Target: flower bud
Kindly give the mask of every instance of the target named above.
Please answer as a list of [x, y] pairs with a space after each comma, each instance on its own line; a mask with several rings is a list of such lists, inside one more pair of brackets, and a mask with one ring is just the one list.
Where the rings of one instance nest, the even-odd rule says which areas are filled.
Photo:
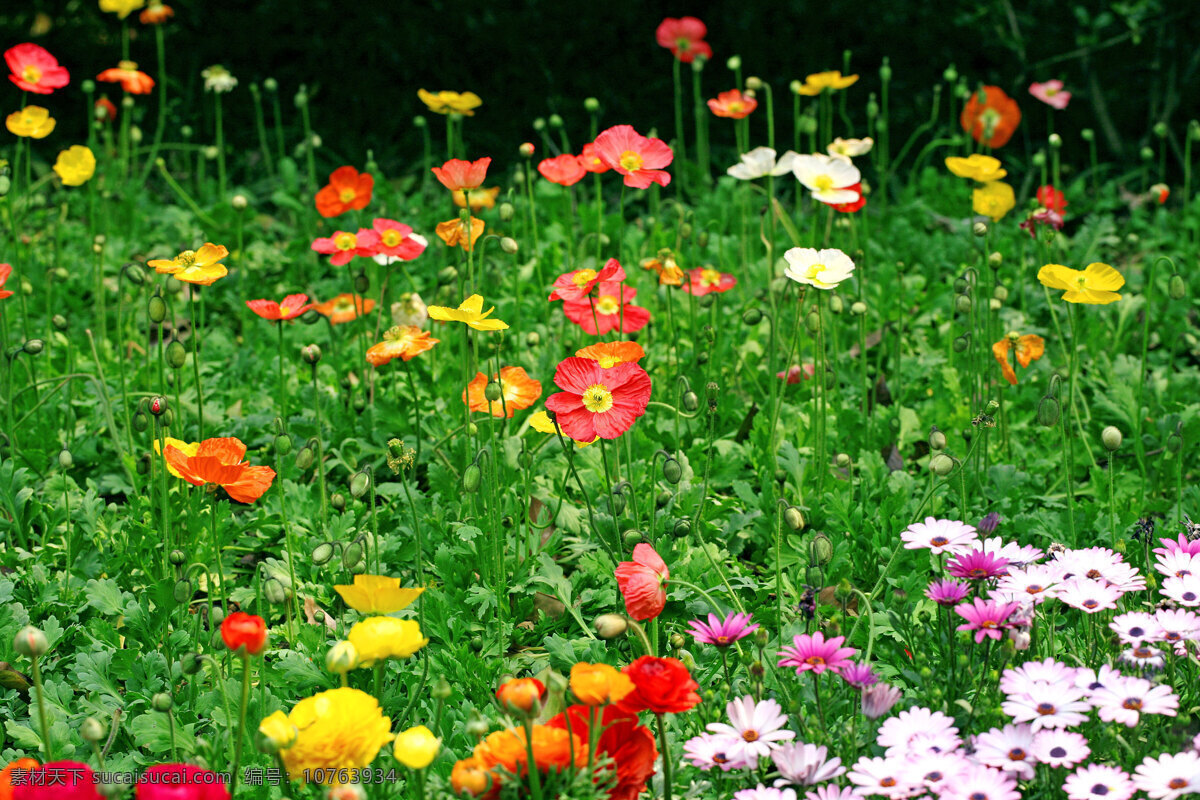
[[508, 222], [514, 218], [515, 214], [514, 206], [508, 202], [504, 202], [499, 205], [498, 208], [499, 217], [501, 221]]
[[863, 316], [867, 311], [867, 305], [861, 301], [856, 301], [851, 305], [850, 310], [851, 314], [857, 316]]
[[150, 321], [156, 324], [164, 322], [167, 312], [167, 308], [165, 302], [160, 295], [156, 293], [149, 299], [147, 307], [148, 315]]
[[999, 269], [1003, 262], [1003, 254], [997, 251], [989, 254], [988, 259], [988, 265], [994, 270]]
[[938, 451], [944, 450], [947, 445], [947, 439], [944, 433], [934, 426], [929, 435], [929, 445], [931, 450]]
[[563, 125], [563, 120], [561, 116], [557, 114], [552, 114], [548, 119], [549, 126], [553, 129], [560, 129]]
[[452, 266], [447, 266], [438, 272], [438, 284], [443, 285], [452, 283], [458, 278], [458, 272], [456, 268]]
[[344, 511], [346, 504], [346, 498], [344, 494], [340, 492], [334, 492], [329, 499], [330, 505], [338, 512]]
[[1172, 300], [1180, 300], [1185, 296], [1187, 287], [1184, 278], [1179, 273], [1172, 275], [1169, 281], [1168, 288], [1169, 295]]
[[311, 468], [315, 460], [315, 456], [314, 452], [311, 448], [306, 446], [300, 449], [297, 453], [295, 461], [296, 466], [301, 472]]
[[597, 112], [600, 106], [598, 99], [594, 97], [586, 97], [583, 103], [585, 110], [591, 113]]
[[810, 545], [810, 557], [813, 563], [824, 565], [829, 563], [832, 558], [833, 552], [832, 542], [828, 536], [823, 532], [819, 532], [814, 537]]
[[695, 392], [691, 391], [686, 391], [681, 398], [681, 405], [684, 410], [688, 412], [695, 412], [699, 406], [699, 399]]
[[955, 83], [958, 79], [958, 74], [955, 66], [952, 62], [943, 72], [943, 79], [948, 83]]
[[640, 531], [632, 529], [625, 531], [623, 535], [622, 535], [625, 546], [631, 550], [639, 544], [643, 542], [644, 538], [642, 532]]
[[16, 635], [14, 639], [13, 648], [18, 654], [33, 658], [38, 658], [48, 650], [48, 642], [44, 633], [33, 626], [24, 626]]
[[991, 311], [996, 311], [1002, 308], [1003, 304], [1001, 300], [997, 298], [993, 297], [988, 299], [988, 306]]
[[370, 289], [370, 281], [368, 276], [365, 273], [361, 272], [354, 278], [353, 284], [355, 291], [360, 294], [364, 294]]
[[892, 72], [889, 61], [889, 58], [885, 56], [882, 60], [882, 64], [879, 71], [880, 77], [882, 82], [886, 83], [890, 81], [892, 77]]
[[333, 544], [329, 542], [325, 542], [320, 544], [312, 550], [311, 556], [311, 560], [314, 565], [320, 566], [325, 564], [330, 561], [334, 554], [335, 548]]
[[189, 580], [185, 578], [177, 581], [173, 588], [173, 599], [178, 604], [184, 604], [189, 602], [193, 596], [193, 591], [192, 586]]
[[58, 462], [60, 469], [66, 470], [71, 468], [73, 465], [73, 457], [69, 449], [63, 447], [58, 456]]
[[681, 538], [685, 537], [690, 533], [691, 525], [689, 520], [685, 518], [677, 521], [674, 526], [673, 533], [677, 538]]
[[139, 407], [132, 417], [131, 424], [137, 432], [145, 432], [149, 426], [149, 418], [140, 407]]
[[1165, 139], [1169, 132], [1169, 128], [1165, 122], [1160, 121], [1154, 124], [1152, 129], [1155, 136], [1160, 139]]
[[83, 740], [92, 743], [102, 741], [106, 735], [105, 725], [99, 720], [94, 717], [89, 716], [80, 724], [80, 735]]
[[301, 355], [303, 360], [307, 363], [314, 366], [318, 364], [322, 357], [322, 353], [320, 347], [315, 344], [305, 346], [301, 350]]
[[802, 531], [807, 523], [801, 509], [795, 506], [790, 506], [783, 512], [783, 520], [792, 531]]
[[499, 382], [492, 380], [487, 383], [484, 390], [485, 399], [489, 401], [489, 403], [494, 403], [501, 400], [502, 390]]
[[482, 477], [482, 471], [476, 463], [470, 463], [463, 472], [462, 481], [462, 486], [465, 491], [469, 493], [475, 493], [479, 488]]
[[754, 326], [760, 323], [763, 317], [762, 312], [758, 309], [753, 307], [748, 309], [742, 314], [742, 322], [748, 326]]
[[507, 254], [514, 255], [518, 252], [519, 248], [518, 242], [514, 239], [510, 237], [503, 237], [500, 241], [501, 249]]
[[165, 359], [169, 366], [175, 369], [179, 369], [183, 367], [187, 359], [187, 352], [182, 343], [177, 340], [173, 339], [167, 346], [165, 353]]
[[152, 700], [152, 707], [157, 711], [163, 713], [169, 712], [173, 706], [173, 701], [170, 694], [164, 692], [160, 692], [153, 695]]
[[51, 320], [52, 324], [57, 331], [64, 332], [68, 329], [68, 322], [64, 316], [60, 314], [54, 314]]
[[[532, 157], [535, 151], [535, 146], [530, 142], [524, 142], [519, 147], [519, 151], [520, 155], [527, 158]], [[535, 129], [540, 129], [537, 124], [540, 120], [535, 120]]]
[[1059, 421], [1061, 413], [1059, 401], [1053, 395], [1045, 395], [1039, 403], [1037, 410], [1037, 420], [1040, 425], [1048, 428], [1056, 426]]
[[943, 453], [938, 453], [932, 457], [929, 463], [930, 470], [936, 475], [940, 477], [945, 477], [954, 469], [954, 461], [950, 457]]
[[162, 396], [155, 396], [150, 401], [148, 406], [150, 413], [156, 416], [160, 416], [168, 411], [168, 399]]
[[616, 614], [605, 614], [596, 618], [593, 624], [594, 629], [600, 638], [607, 639], [612, 639], [625, 633], [628, 627], [628, 621], [623, 617]]
[[369, 491], [371, 484], [371, 477], [366, 471], [360, 471], [351, 477], [350, 486], [351, 493], [356, 499], [360, 499]]
[[1062, 140], [1060, 135], [1056, 133], [1052, 133], [1048, 138], [1048, 143], [1051, 148], [1057, 149], [1061, 148], [1062, 144]]
[[656, 496], [655, 503], [657, 508], [665, 507], [671, 500], [673, 496], [672, 491], [664, 490]]
[[285, 456], [291, 452], [293, 443], [291, 437], [286, 433], [280, 433], [275, 436], [273, 442], [273, 448], [275, 453], [280, 456]]
[[1142, 161], [1149, 162], [1153, 160], [1155, 155], [1154, 151], [1150, 146], [1145, 146], [1140, 149], [1139, 154]]
[[851, 462], [850, 456], [845, 453], [838, 453], [835, 458], [835, 465], [840, 468], [844, 469], [850, 466]]
[[834, 293], [829, 300], [830, 309], [833, 314], [841, 314], [844, 310], [844, 302], [840, 296]]
[[970, 343], [968, 335], [963, 335], [956, 338], [953, 343], [953, 348], [955, 352], [962, 353], [968, 349]]
[[751, 91], [758, 91], [762, 89], [764, 84], [762, 80], [755, 76], [748, 76], [745, 81], [745, 88]]
[[998, 300], [1003, 301], [1007, 300], [1009, 293], [1008, 289], [1002, 285], [997, 285], [993, 291], [993, 297]]
[[663, 466], [663, 474], [668, 483], [672, 485], [677, 485], [681, 479], [682, 475], [682, 467], [674, 457], [670, 457], [665, 460]]
[[679, 633], [671, 634], [670, 641], [671, 647], [675, 650], [681, 650], [686, 644], [686, 639]]
[[356, 668], [358, 664], [358, 652], [354, 644], [348, 641], [339, 641], [328, 650], [325, 660], [326, 670], [336, 674], [343, 675]]
[[[487, 720], [478, 715], [476, 710], [466, 724], [466, 733], [476, 739], [480, 739], [487, 734], [490, 726]], [[480, 791], [487, 787], [481, 786]]]
[[540, 343], [540, 334], [536, 331], [531, 331], [526, 337], [527, 346], [532, 347], [537, 347]]
[[1101, 435], [1102, 443], [1108, 451], [1113, 452], [1120, 448], [1123, 440], [1121, 431], [1116, 426], [1108, 426], [1103, 429]]
[[176, 548], [177, 549], [172, 549], [168, 555], [168, 559], [171, 564], [175, 566], [180, 566], [184, 564], [187, 558], [186, 554], [183, 550]]
[[265, 582], [264, 587], [264, 593], [269, 603], [276, 605], [281, 605], [287, 601], [288, 597], [287, 591], [280, 579], [272, 578]]
[[1081, 130], [1080, 134], [1082, 139], [1087, 142], [1090, 142], [1094, 141], [1095, 135], [1093, 130], [1089, 128], [1086, 128]]
[[342, 562], [345, 569], [350, 570], [359, 565], [363, 558], [364, 554], [364, 548], [357, 540], [346, 546], [342, 553]]

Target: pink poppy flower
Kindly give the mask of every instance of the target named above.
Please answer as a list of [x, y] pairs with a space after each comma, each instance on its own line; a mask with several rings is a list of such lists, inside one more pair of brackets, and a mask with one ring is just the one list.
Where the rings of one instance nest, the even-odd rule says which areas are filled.
[[589, 143], [584, 145], [582, 152], [579, 158], [580, 163], [588, 173], [601, 174], [610, 170], [610, 168], [599, 156], [596, 152], [594, 143]]
[[619, 125], [610, 128], [601, 133], [594, 142], [595, 153], [607, 166], [624, 176], [625, 185], [632, 188], [647, 189], [653, 182], [665, 187], [671, 182], [671, 175], [663, 169], [673, 162], [673, 150], [660, 139], [641, 136], [631, 125]]
[[375, 255], [386, 256], [406, 261], [413, 260], [422, 254], [426, 248], [427, 242], [424, 238], [414, 234], [410, 226], [392, 220], [381, 218], [375, 218], [372, 224], [372, 228], [379, 237], [379, 243], [375, 250]]
[[380, 241], [380, 235], [372, 230], [360, 229], [356, 234], [337, 230], [331, 237], [317, 238], [312, 244], [312, 249], [319, 253], [331, 255], [330, 264], [337, 266], [348, 264], [355, 256], [370, 257], [376, 254]]
[[548, 298], [550, 301], [561, 300], [572, 302], [586, 302], [588, 294], [601, 282], [619, 283], [624, 281], [626, 276], [622, 267], [616, 259], [609, 259], [600, 271], [589, 269], [579, 269], [559, 275], [554, 284], [554, 289]]
[[813, 364], [807, 363], [803, 365], [791, 365], [788, 370], [777, 372], [777, 379], [785, 380], [787, 385], [797, 384], [805, 380], [811, 379], [815, 373], [815, 368]]
[[288, 296], [281, 302], [263, 299], [246, 301], [247, 305], [253, 313], [264, 319], [271, 321], [284, 321], [293, 319], [305, 313], [312, 305], [305, 294], [294, 294]]
[[1029, 88], [1029, 93], [1037, 99], [1058, 110], [1064, 110], [1069, 103], [1072, 95], [1069, 91], [1064, 91], [1062, 81], [1056, 79], [1040, 83], [1034, 81]]
[[631, 562], [622, 562], [616, 567], [615, 576], [630, 617], [639, 621], [657, 617], [665, 607], [666, 597], [665, 584], [669, 578], [669, 568], [650, 544], [641, 543], [635, 546]]
[[701, 296], [713, 293], [722, 293], [728, 291], [736, 286], [737, 280], [732, 274], [724, 273], [710, 267], [688, 269], [689, 283], [684, 284], [682, 288], [686, 292], [697, 296]]
[[552, 158], [542, 160], [538, 165], [537, 170], [546, 180], [560, 185], [569, 187], [577, 183], [588, 173], [579, 157], [569, 154], [565, 154]]
[[707, 32], [706, 24], [694, 17], [686, 16], [681, 18], [665, 18], [656, 29], [656, 40], [660, 46], [670, 49], [673, 55], [682, 63], [692, 63], [699, 54], [708, 59], [712, 58], [711, 46], [703, 40]]
[[22, 43], [8, 49], [3, 56], [11, 72], [10, 80], [22, 90], [39, 94], [50, 94], [56, 89], [66, 86], [69, 81], [69, 74], [67, 69], [59, 65], [58, 60], [42, 47], [32, 43]]
[[453, 192], [475, 189], [481, 186], [486, 177], [488, 167], [492, 159], [488, 156], [472, 162], [459, 159], [451, 159], [444, 163], [442, 167], [434, 167], [430, 169], [442, 184], [448, 189]]

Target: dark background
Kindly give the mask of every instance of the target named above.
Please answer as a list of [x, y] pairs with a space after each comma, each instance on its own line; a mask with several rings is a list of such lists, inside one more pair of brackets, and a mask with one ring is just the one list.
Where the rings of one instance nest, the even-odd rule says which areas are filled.
[[[862, 136], [867, 96], [878, 89], [881, 58], [891, 57], [893, 151], [928, 112], [931, 89], [951, 62], [972, 82], [997, 83], [1016, 98], [1026, 116], [1016, 146], [1039, 142], [1046, 132], [1047, 110], [1026, 92], [1030, 81], [1060, 77], [1076, 95], [1067, 111], [1054, 115], [1067, 147], [1078, 146], [1080, 128], [1096, 128], [1101, 158], [1135, 158], [1157, 120], [1168, 122], [1177, 153], [1190, 118], [1200, 115], [1200, 22], [1188, 0], [1056, 1], [826, 2], [786, 3], [768, 0], [701, 2], [498, 0], [491, 2], [335, 2], [331, 0], [263, 0], [256, 2], [169, 0], [177, 15], [166, 27], [173, 120], [195, 124], [200, 141], [210, 136], [211, 100], [200, 93], [202, 67], [223, 63], [241, 82], [226, 99], [226, 133], [233, 148], [256, 148], [249, 83], [273, 76], [279, 83], [290, 147], [302, 138], [292, 96], [302, 82], [310, 87], [314, 128], [323, 140], [319, 166], [365, 162], [365, 148], [373, 148], [383, 170], [393, 173], [419, 162], [422, 141], [411, 120], [423, 112], [430, 120], [436, 154], [442, 154], [443, 119], [427, 112], [416, 96], [417, 88], [475, 90], [485, 102], [465, 128], [470, 155], [492, 154], [501, 163], [515, 161], [519, 141], [539, 141], [531, 120], [559, 112], [576, 151], [588, 137], [583, 98], [594, 95], [602, 104], [601, 126], [625, 123], [669, 137], [673, 130], [671, 55], [655, 43], [655, 28], [664, 16], [696, 15], [707, 22], [714, 58], [703, 74], [706, 98], [734, 85], [725, 59], [740, 53], [746, 75], [757, 75], [775, 86], [780, 140], [792, 140], [790, 81], [811, 72], [841, 68], [844, 48], [853, 50], [852, 69], [863, 76], [849, 96], [849, 110]], [[67, 126], [80, 81], [119, 60], [121, 27], [115, 15], [100, 12], [96, 0], [6, 0], [0, 19], [4, 47], [29, 39], [50, 49], [72, 72], [72, 86], [42, 101]], [[147, 72], [155, 73], [154, 35], [133, 13], [129, 18], [133, 56]], [[713, 119], [713, 146], [732, 145], [731, 127]], [[762, 114], [755, 116], [751, 144], [765, 144]], [[690, 71], [684, 71], [690, 132]], [[121, 91], [109, 86], [108, 95], [117, 102]], [[152, 115], [154, 99], [139, 104]], [[19, 102], [10, 88], [7, 104]]]

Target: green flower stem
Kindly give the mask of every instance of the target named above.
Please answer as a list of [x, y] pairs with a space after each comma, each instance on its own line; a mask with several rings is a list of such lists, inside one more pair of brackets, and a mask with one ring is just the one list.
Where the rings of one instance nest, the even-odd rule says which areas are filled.
[[193, 356], [194, 378], [197, 397], [197, 413], [198, 437], [200, 441], [204, 441], [203, 398], [203, 392], [200, 371], [200, 356], [201, 338], [200, 329], [197, 323], [196, 308], [199, 291], [198, 287], [193, 287], [190, 303], [193, 343]]
[[320, 502], [322, 526], [322, 533], [328, 529], [328, 505], [325, 478], [323, 439], [323, 428], [319, 393], [318, 372], [318, 366], [315, 362], [312, 366], [313, 402], [317, 425], [316, 430], [317, 447], [318, 451], [316, 464], [320, 497]]
[[273, 128], [275, 133], [276, 155], [278, 160], [282, 161], [286, 156], [284, 129], [281, 107], [278, 88], [274, 89], [276, 90], [271, 91], [274, 123]]
[[707, 136], [706, 130], [707, 124], [707, 117], [704, 112], [705, 104], [702, 93], [701, 78], [702, 69], [698, 69], [693, 65], [692, 73], [693, 97], [693, 106], [698, 164], [700, 169], [702, 181], [706, 184], [711, 182]]
[[673, 780], [672, 769], [672, 757], [663, 713], [655, 713], [659, 737], [663, 771], [663, 794], [664, 800], [672, 800], [672, 784]]
[[[318, 185], [316, 175], [315, 158], [312, 143], [312, 131], [309, 107], [310, 103], [307, 98], [300, 106], [305, 139], [304, 144], [308, 181], [308, 190], [315, 195]], [[307, 94], [303, 86], [301, 90]]]
[[286, 424], [288, 417], [288, 408], [284, 365], [285, 361], [284, 356], [284, 336], [283, 321], [279, 319], [276, 323], [278, 331], [278, 396], [277, 401], [279, 405], [281, 420]]
[[540, 772], [537, 768], [532, 738], [533, 719], [527, 716], [524, 720], [525, 739], [527, 755], [527, 771], [533, 800], [541, 800]]
[[[147, 161], [142, 171], [139, 183], [139, 187], [145, 183], [156, 162], [161, 145], [166, 124], [167, 104], [167, 81], [164, 34], [163, 25], [155, 25], [157, 64], [157, 80], [159, 103], [155, 132]], [[92, 138], [92, 126], [89, 121], [89, 138]], [[89, 110], [93, 107], [89, 101]]]
[[273, 178], [275, 174], [275, 167], [268, 143], [260, 89], [257, 83], [251, 83], [250, 88], [254, 106], [255, 122], [262, 156], [269, 176]]
[[251, 667], [249, 654], [243, 647], [241, 654], [243, 664], [241, 701], [237, 733], [235, 741], [235, 752], [232, 770], [232, 783], [230, 791], [231, 795], [236, 793], [239, 780], [239, 772], [245, 735], [245, 723], [249, 704], [250, 676]]
[[300, 610], [295, 569], [295, 551], [293, 543], [292, 530], [289, 524], [283, 486], [283, 457], [276, 452], [276, 477], [274, 481], [280, 505], [281, 518], [288, 560], [289, 577], [291, 585], [291, 599], [290, 604], [292, 611], [288, 618], [288, 636], [289, 642], [295, 642], [294, 621], [299, 618]]
[[39, 720], [41, 732], [43, 748], [46, 755], [44, 760], [48, 763], [54, 761], [52, 741], [50, 737], [50, 727], [47, 715], [45, 696], [45, 691], [43, 685], [39, 660], [38, 656], [31, 657], [34, 689], [37, 696]]

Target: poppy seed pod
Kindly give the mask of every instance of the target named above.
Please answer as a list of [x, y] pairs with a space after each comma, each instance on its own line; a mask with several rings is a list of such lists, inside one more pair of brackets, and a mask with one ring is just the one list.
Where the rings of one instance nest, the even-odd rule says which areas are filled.
[[155, 294], [149, 299], [147, 307], [148, 316], [151, 321], [156, 324], [164, 322], [167, 312], [167, 308], [165, 302], [159, 294]]
[[943, 453], [939, 453], [932, 457], [929, 463], [930, 470], [937, 476], [944, 477], [948, 475], [954, 468], [954, 463], [953, 459]]
[[37, 658], [43, 655], [48, 649], [48, 640], [43, 632], [32, 626], [25, 626], [14, 636], [13, 647], [14, 651], [21, 655], [32, 658]]
[[304, 361], [309, 364], [315, 366], [320, 362], [322, 355], [320, 347], [315, 344], [305, 346], [301, 350], [301, 355]]
[[466, 468], [463, 473], [462, 480], [462, 486], [465, 491], [469, 493], [475, 493], [479, 488], [482, 476], [481, 470], [477, 464], [471, 463]]
[[174, 549], [170, 551], [168, 558], [171, 564], [175, 566], [182, 566], [186, 561], [186, 553], [182, 550], [178, 549]]
[[297, 453], [295, 461], [296, 466], [299, 470], [304, 471], [310, 468], [313, 464], [315, 460], [315, 455], [313, 450], [307, 446], [300, 449]]
[[806, 522], [802, 510], [795, 506], [790, 506], [783, 512], [783, 519], [790, 529], [794, 531], [799, 531], [804, 529]]
[[1061, 410], [1059, 402], [1053, 395], [1045, 395], [1039, 403], [1037, 410], [1037, 420], [1040, 425], [1048, 428], [1056, 426], [1060, 420]]
[[1168, 286], [1169, 297], [1173, 300], [1180, 300], [1185, 296], [1187, 287], [1184, 278], [1178, 273], [1171, 276]]
[[749, 308], [742, 314], [742, 322], [748, 326], [754, 326], [760, 323], [763, 318], [762, 312], [756, 308]]
[[326, 564], [333, 557], [335, 548], [333, 544], [329, 542], [319, 544], [311, 553], [311, 560], [314, 565], [320, 566]]
[[612, 639], [625, 633], [628, 627], [628, 621], [622, 616], [615, 614], [605, 614], [599, 616], [594, 620], [593, 627], [599, 637], [603, 639]]
[[1104, 446], [1109, 452], [1113, 452], [1120, 448], [1123, 438], [1121, 431], [1114, 426], [1106, 426], [1101, 433], [1101, 439]]
[[186, 362], [187, 356], [186, 348], [177, 340], [173, 339], [167, 346], [165, 354], [165, 359], [169, 366], [175, 369], [182, 368]]
[[361, 499], [370, 489], [371, 477], [366, 471], [360, 471], [351, 478], [350, 485], [351, 494], [357, 499]]
[[663, 474], [668, 483], [672, 485], [677, 485], [681, 479], [682, 475], [682, 467], [675, 458], [671, 457], [664, 461], [663, 466]]

